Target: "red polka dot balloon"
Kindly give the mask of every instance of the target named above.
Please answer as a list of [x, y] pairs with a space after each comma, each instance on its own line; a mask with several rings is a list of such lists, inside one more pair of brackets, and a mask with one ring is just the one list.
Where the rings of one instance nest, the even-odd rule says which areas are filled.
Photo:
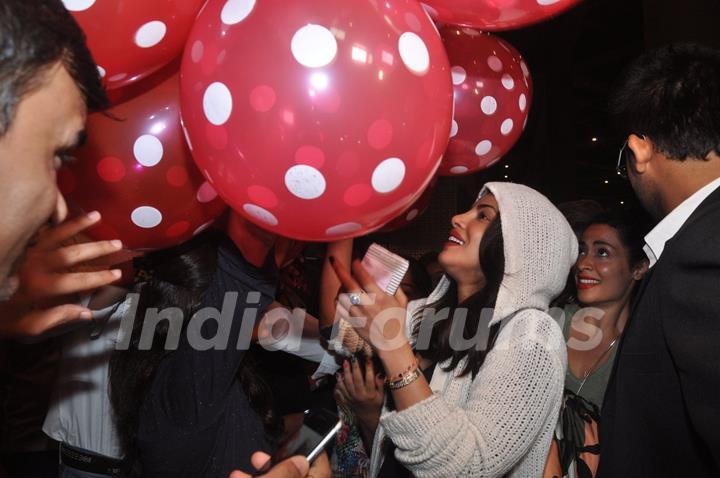
[[434, 21], [456, 25], [476, 27], [486, 31], [501, 31], [515, 29], [541, 22], [559, 14], [578, 4], [582, 0], [423, 0], [423, 5]]
[[434, 178], [422, 194], [413, 204], [394, 219], [381, 228], [378, 232], [385, 233], [392, 232], [406, 227], [412, 223], [426, 211], [430, 205], [437, 182], [437, 178]]
[[182, 114], [195, 161], [229, 205], [249, 220], [280, 235], [305, 241], [330, 241], [364, 234], [382, 226], [416, 200], [435, 172], [448, 140], [452, 108], [452, 88], [447, 57], [435, 27], [416, 0], [354, 0], [346, 3], [333, 0], [210, 0], [192, 30], [183, 61], [181, 79]]
[[532, 82], [528, 68], [518, 51], [502, 39], [488, 33], [482, 33], [469, 28], [446, 27], [440, 31], [450, 59], [455, 105], [449, 143], [438, 174], [447, 176], [473, 173], [486, 168], [497, 162], [516, 143], [525, 127], [532, 97]]
[[86, 211], [97, 210], [103, 215], [102, 223], [88, 232], [96, 239], [121, 239], [128, 249], [154, 249], [167, 247], [183, 242], [207, 226], [226, 208], [215, 191], [196, 168], [184, 140], [179, 119], [179, 82], [177, 73], [157, 86], [127, 102], [119, 104], [108, 111], [116, 119], [97, 113], [90, 115], [87, 122], [88, 143], [77, 152], [78, 160], [61, 169], [59, 176], [60, 187], [68, 200]]
[[89, 47], [97, 64], [100, 75], [108, 89], [119, 88], [136, 81], [159, 69], [181, 53], [194, 19], [206, 0], [62, 0], [66, 8], [71, 12], [86, 34]]

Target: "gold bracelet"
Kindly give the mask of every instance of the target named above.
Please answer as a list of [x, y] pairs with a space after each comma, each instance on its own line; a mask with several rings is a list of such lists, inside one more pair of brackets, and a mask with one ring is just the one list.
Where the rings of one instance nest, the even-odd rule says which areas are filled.
[[387, 379], [386, 384], [387, 388], [391, 390], [396, 390], [404, 387], [409, 385], [415, 381], [420, 377], [421, 373], [417, 366], [412, 370], [405, 373], [398, 380], [388, 381]]

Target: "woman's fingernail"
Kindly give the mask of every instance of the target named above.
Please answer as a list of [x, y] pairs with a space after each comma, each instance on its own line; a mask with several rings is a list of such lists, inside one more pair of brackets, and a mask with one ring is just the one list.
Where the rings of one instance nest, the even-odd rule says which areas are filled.
[[110, 242], [113, 247], [117, 249], [121, 249], [122, 247], [122, 241], [118, 240], [112, 240]]
[[114, 270], [110, 270], [111, 275], [117, 279], [119, 279], [122, 275], [122, 271], [119, 269], [112, 269]]
[[93, 221], [99, 220], [101, 218], [101, 214], [97, 211], [93, 211], [87, 214], [87, 218]]
[[80, 318], [83, 319], [87, 320], [92, 319], [92, 312], [89, 310], [85, 310], [80, 313]]
[[349, 364], [347, 360], [344, 360], [343, 363], [343, 367], [345, 368], [349, 368]]

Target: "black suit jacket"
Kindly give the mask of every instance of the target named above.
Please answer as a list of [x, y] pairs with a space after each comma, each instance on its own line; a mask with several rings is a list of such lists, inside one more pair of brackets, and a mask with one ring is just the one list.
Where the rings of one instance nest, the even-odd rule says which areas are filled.
[[606, 393], [600, 426], [601, 455], [598, 476], [602, 478], [627, 477], [720, 477], [720, 188], [698, 207], [675, 236], [667, 243], [659, 260], [651, 270], [642, 286], [621, 343], [614, 369]]

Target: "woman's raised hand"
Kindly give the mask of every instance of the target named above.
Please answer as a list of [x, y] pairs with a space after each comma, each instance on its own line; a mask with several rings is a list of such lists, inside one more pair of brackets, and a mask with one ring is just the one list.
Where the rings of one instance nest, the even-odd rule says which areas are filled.
[[338, 314], [352, 325], [362, 339], [369, 343], [376, 350], [389, 351], [404, 346], [408, 342], [405, 333], [406, 308], [408, 300], [400, 288], [393, 297], [382, 290], [358, 260], [352, 262], [352, 274], [338, 261], [330, 260], [333, 268], [342, 285], [342, 291], [338, 296]]

